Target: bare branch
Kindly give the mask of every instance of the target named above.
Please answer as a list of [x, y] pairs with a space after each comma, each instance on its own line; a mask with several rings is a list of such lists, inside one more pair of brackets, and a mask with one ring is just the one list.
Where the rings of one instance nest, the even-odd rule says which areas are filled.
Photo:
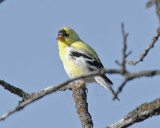
[[160, 75], [160, 70], [155, 70], [151, 71], [143, 71], [135, 73], [132, 73], [128, 72], [124, 74], [125, 79], [123, 83], [119, 86], [118, 90], [115, 94], [114, 98], [112, 99], [116, 100], [115, 99], [122, 90], [128, 81], [132, 80], [136, 78], [147, 77], [151, 77], [155, 75]]
[[146, 8], [152, 7], [151, 6], [156, 3], [156, 0], [152, 0], [148, 2], [147, 1]]
[[[46, 95], [50, 94], [50, 93], [58, 91], [59, 89], [65, 86], [69, 83], [76, 80], [90, 77], [97, 75], [102, 75], [106, 73], [116, 74], [120, 74], [123, 75], [123, 71], [122, 70], [112, 69], [108, 70], [106, 69], [103, 69], [95, 71], [91, 73], [90, 73], [87, 75], [82, 76], [72, 79], [69, 80], [54, 86], [49, 87], [34, 93], [33, 93], [27, 98], [30, 98], [26, 100], [21, 102], [16, 108], [9, 112], [5, 114], [1, 117], [0, 116], [0, 120], [2, 120], [6, 118], [10, 115], [21, 109], [27, 105], [34, 102], [35, 101], [41, 98]], [[145, 76], [149, 76], [160, 75], [160, 70], [155, 70], [157, 71], [145, 71], [137, 73], [132, 73], [134, 74], [127, 72], [126, 72], [124, 76], [125, 76], [127, 83], [130, 80], [140, 77]], [[123, 87], [125, 86], [123, 85], [121, 85], [120, 89], [121, 91]], [[120, 91], [117, 93], [118, 94]]]
[[126, 57], [130, 54], [132, 53], [130, 51], [127, 55], [126, 52], [127, 48], [127, 44], [126, 40], [127, 42], [128, 33], [125, 33], [124, 26], [123, 22], [121, 25], [121, 29], [122, 33], [123, 43], [122, 56], [122, 63], [121, 63], [117, 60], [114, 62], [118, 65], [121, 66], [121, 71], [123, 76], [127, 71], [126, 70], [126, 65], [125, 67], [126, 61], [125, 63]]
[[126, 44], [128, 33], [126, 35], [124, 28], [124, 24], [122, 23], [121, 27], [122, 31], [123, 43], [123, 48], [122, 52], [123, 50], [122, 55], [122, 61], [121, 68], [124, 74], [126, 71], [125, 62], [126, 58], [126, 54], [127, 46]]
[[[97, 74], [102, 75], [106, 73], [104, 72], [119, 73], [117, 74], [121, 73], [121, 70], [117, 70], [113, 69], [104, 71], [106, 70], [104, 69], [100, 69], [102, 70], [98, 70], [91, 73], [87, 75], [82, 76], [72, 79], [69, 80], [64, 82], [57, 85], [52, 86], [44, 89], [37, 92], [35, 92], [28, 96], [26, 100], [22, 101], [17, 107], [10, 111], [0, 117], [0, 120], [4, 120], [5, 119], [9, 116], [17, 111], [21, 110], [23, 108], [29, 104], [32, 103], [37, 100], [41, 98], [46, 95], [51, 94], [49, 93], [56, 92], [58, 90], [62, 90], [60, 89], [64, 90], [68, 88], [65, 88], [66, 85], [73, 81], [83, 78], [85, 78], [97, 75]], [[6, 89], [11, 92], [13, 92], [11, 91], [15, 89], [14, 94], [16, 94], [21, 97], [21, 95], [17, 94], [17, 92], [22, 91], [21, 93], [22, 93], [24, 92], [20, 89], [13, 86], [8, 86], [10, 87]], [[3, 82], [3, 80], [0, 84], [4, 86], [5, 87], [6, 82]], [[69, 90], [70, 88], [73, 85], [69, 85]]]
[[12, 93], [13, 93], [24, 99], [28, 97], [30, 94], [27, 93], [23, 91], [23, 90], [13, 86], [10, 84], [2, 80], [0, 80], [0, 85], [1, 85], [6, 89]]
[[[52, 86], [41, 90], [37, 92], [34, 92], [35, 94], [47, 91], [51, 89], [52, 89], [51, 92], [53, 89], [53, 92], [59, 90], [59, 91], [63, 91], [68, 90], [66, 89], [72, 90], [73, 83], [69, 83], [79, 79], [84, 78], [92, 77], [93, 76], [98, 75], [102, 75], [106, 73], [115, 74], [122, 74], [122, 71], [118, 69], [101, 69], [99, 70], [98, 70], [88, 74], [89, 75], [85, 75], [72, 79], [68, 80], [65, 82], [61, 83], [57, 85]], [[30, 94], [29, 94], [25, 92], [21, 89], [14, 86], [2, 80], [0, 80], [0, 85], [1, 85], [6, 89], [12, 93], [16, 94], [17, 95], [22, 98], [25, 98], [30, 97]], [[33, 92], [31, 95], [33, 96]], [[49, 91], [48, 93], [50, 93]]]
[[157, 42], [160, 35], [160, 28], [158, 28], [157, 31], [156, 35], [154, 36], [150, 44], [148, 45], [150, 46], [147, 46], [143, 53], [141, 53], [140, 57], [138, 59], [134, 61], [130, 61], [126, 60], [126, 63], [132, 65], [136, 65], [138, 62], [143, 61], [144, 57], [147, 55], [151, 48], [153, 48], [155, 43]]
[[131, 51], [130, 51], [126, 54], [126, 58], [133, 52]]
[[159, 24], [160, 22], [160, 0], [152, 0], [148, 2], [147, 2], [146, 6], [147, 8], [152, 6], [154, 3], [156, 6], [157, 15], [159, 19]]
[[114, 124], [111, 125], [106, 128], [127, 128], [129, 126], [133, 125], [135, 123], [140, 122], [150, 117], [155, 116], [160, 114], [160, 98], [157, 99], [149, 103], [145, 103], [138, 107], [137, 107], [126, 116], [122, 119]]
[[[3, 120], [9, 116], [17, 111], [21, 110], [23, 108], [29, 104], [32, 103], [37, 100], [43, 97], [44, 96], [56, 91], [65, 86], [69, 83], [76, 80], [81, 78], [85, 78], [89, 77], [94, 76], [97, 74], [101, 74], [101, 75], [105, 73], [104, 70], [105, 69], [97, 71], [96, 71], [87, 75], [78, 77], [74, 79], [71, 79], [67, 81], [54, 86], [49, 87], [39, 91], [31, 94], [28, 98], [29, 99], [27, 99], [23, 101], [14, 109], [8, 112], [0, 117], [0, 120]], [[10, 92], [12, 89], [12, 87], [15, 88], [15, 87], [11, 86], [10, 85], [11, 89], [10, 90], [8, 89]], [[120, 72], [117, 70], [113, 71], [116, 72]], [[1, 84], [5, 84], [3, 83], [5, 82], [1, 83]], [[18, 87], [17, 89], [19, 90]]]
[[160, 22], [160, 0], [156, 0], [156, 5], [157, 15], [159, 19], [159, 24]]
[[119, 87], [113, 98], [114, 101], [118, 96], [118, 95], [122, 90], [124, 86], [125, 86], [128, 81], [126, 78], [124, 81]]
[[75, 103], [75, 106], [77, 110], [77, 114], [79, 115], [79, 118], [81, 122], [82, 128], [93, 128], [93, 125], [92, 118], [88, 111], [88, 105], [87, 101], [86, 88], [85, 86], [82, 86], [82, 88], [77, 88], [77, 87], [76, 85], [73, 89], [73, 95]]

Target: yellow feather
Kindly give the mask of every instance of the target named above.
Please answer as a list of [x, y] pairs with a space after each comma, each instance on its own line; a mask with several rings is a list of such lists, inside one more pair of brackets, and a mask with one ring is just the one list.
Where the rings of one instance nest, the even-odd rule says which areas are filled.
[[77, 41], [73, 43], [72, 42], [71, 47], [72, 47], [83, 50], [87, 52], [93, 56], [94, 57], [95, 57], [98, 62], [100, 62], [98, 58], [98, 56], [95, 50], [91, 47], [85, 43], [81, 41]]

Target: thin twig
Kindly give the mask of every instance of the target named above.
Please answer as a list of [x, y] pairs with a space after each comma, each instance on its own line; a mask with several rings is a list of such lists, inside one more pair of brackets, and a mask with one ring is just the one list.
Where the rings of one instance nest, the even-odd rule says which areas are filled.
[[137, 107], [122, 119], [119, 121], [107, 127], [108, 128], [126, 128], [134, 124], [135, 123], [140, 122], [150, 117], [155, 116], [160, 114], [160, 98], [157, 99], [149, 103], [145, 103], [138, 107]]
[[122, 61], [121, 68], [124, 74], [126, 71], [125, 62], [126, 58], [127, 54], [126, 56], [127, 45], [126, 44], [128, 33], [126, 35], [124, 28], [124, 24], [122, 23], [121, 27], [122, 31], [123, 43], [122, 57]]
[[152, 7], [151, 6], [156, 3], [156, 0], [152, 0], [148, 2], [147, 1], [146, 8]]
[[156, 0], [156, 9], [158, 18], [159, 20], [159, 24], [160, 22], [160, 0]]
[[156, 6], [156, 10], [159, 21], [160, 24], [160, 0], [152, 0], [148, 2], [147, 1], [146, 8], [147, 8], [151, 7], [154, 3]]
[[141, 61], [143, 61], [144, 57], [146, 57], [146, 56], [150, 50], [152, 48], [153, 48], [155, 43], [157, 42], [160, 35], [160, 28], [158, 28], [157, 31], [156, 35], [154, 36], [150, 44], [148, 45], [150, 46], [147, 46], [143, 53], [142, 52], [140, 56], [137, 60], [133, 61], [130, 61], [126, 60], [126, 63], [131, 65], [135, 65]]
[[128, 72], [125, 74], [124, 75], [125, 78], [124, 81], [119, 87], [116, 93], [115, 94], [114, 99], [113, 97], [114, 101], [116, 99], [116, 95], [117, 97], [118, 95], [122, 90], [128, 81], [129, 83], [129, 81], [137, 78], [146, 77], [151, 77], [155, 75], [160, 75], [160, 70], [153, 70], [151, 71], [143, 71], [135, 73], [132, 73]]
[[124, 81], [119, 87], [113, 98], [114, 101], [118, 96], [118, 95], [122, 90], [124, 86], [125, 86], [128, 81], [126, 78]]

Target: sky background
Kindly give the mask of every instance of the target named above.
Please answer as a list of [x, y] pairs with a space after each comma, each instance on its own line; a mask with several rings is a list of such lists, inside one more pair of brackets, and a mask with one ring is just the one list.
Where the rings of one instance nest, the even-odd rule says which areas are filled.
[[[111, 0], [102, 0], [98, 1], [88, 0], [5, 0], [0, 6], [0, 79], [20, 88], [29, 93], [37, 91], [50, 86], [55, 85], [69, 79], [65, 72], [61, 61], [60, 61], [57, 41], [56, 39], [58, 30], [63, 27], [68, 26], [74, 29], [79, 34], [80, 38], [94, 48], [97, 52], [105, 68], [121, 68], [115, 63], [115, 59], [121, 61], [122, 44], [121, 23], [125, 23], [125, 31], [129, 32], [128, 41], [128, 51], [132, 49], [132, 53], [128, 58], [128, 60], [135, 60], [151, 41], [152, 37], [156, 34], [156, 30], [159, 25], [156, 13], [155, 6], [148, 9], [145, 8], [147, 0], [125, 0], [121, 1]], [[95, 83], [88, 84], [87, 88], [88, 88], [87, 98], [89, 106], [89, 111], [92, 116], [95, 128], [103, 128], [120, 120], [132, 110], [143, 103], [151, 101], [159, 97], [160, 85], [159, 87], [160, 77], [158, 76], [151, 78], [142, 78], [131, 81], [126, 85], [119, 97], [121, 101], [113, 101], [111, 93], [109, 91]], [[51, 94], [26, 107], [21, 111], [14, 114], [0, 123], [1, 128], [65, 128], [82, 128], [76, 111], [71, 91], [59, 92], [61, 91]], [[160, 49], [159, 42], [157, 42], [154, 47], [143, 61], [135, 66], [127, 66], [127, 69], [132, 72], [147, 70], [160, 69]], [[17, 106], [18, 101], [21, 101], [21, 98], [9, 92], [2, 87], [0, 87], [0, 116]], [[160, 120], [158, 116], [155, 116], [135, 125], [130, 128], [157, 128], [160, 124]], [[113, 81], [115, 91], [124, 79], [120, 75], [106, 75]]]

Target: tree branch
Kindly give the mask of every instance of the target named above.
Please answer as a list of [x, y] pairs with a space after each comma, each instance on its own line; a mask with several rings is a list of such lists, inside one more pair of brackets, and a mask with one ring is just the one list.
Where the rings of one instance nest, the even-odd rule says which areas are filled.
[[10, 84], [2, 80], [0, 80], [0, 86], [1, 84], [4, 88], [12, 93], [13, 93], [24, 99], [26, 99], [30, 94], [27, 93], [23, 91], [23, 90], [13, 86]]
[[117, 93], [116, 91], [115, 95], [113, 99], [115, 100], [118, 95], [122, 90], [128, 81], [129, 82], [131, 80], [135, 79], [136, 78], [147, 77], [151, 77], [155, 75], [160, 75], [160, 70], [153, 70], [151, 71], [143, 71], [135, 73], [132, 73], [128, 72], [125, 74], [124, 75], [125, 80], [124, 81], [119, 87]]
[[[90, 73], [87, 75], [82, 76], [72, 79], [66, 81], [57, 85], [46, 88], [37, 92], [35, 92], [29, 95], [27, 99], [21, 102], [16, 108], [9, 112], [5, 114], [1, 117], [0, 116], [0, 120], [4, 120], [6, 118], [10, 115], [21, 109], [31, 103], [32, 103], [37, 100], [43, 97], [44, 96], [57, 91], [61, 89], [63, 87], [64, 87], [71, 82], [76, 80], [90, 77], [98, 75], [102, 75], [106, 73], [116, 74], [120, 74], [123, 75], [123, 74], [122, 70], [114, 69], [106, 70], [108, 69], [103, 69], [95, 71], [92, 73]], [[145, 76], [149, 77], [148, 76], [160, 75], [160, 70], [155, 70], [157, 71], [144, 71], [136, 73], [128, 73], [130, 72], [125, 73], [125, 76], [127, 80], [127, 82], [130, 80], [141, 77]], [[119, 90], [116, 94], [118, 95], [121, 91], [122, 89], [124, 87], [120, 87], [121, 89], [121, 90]], [[9, 86], [11, 87], [11, 89], [8, 89], [9, 91], [13, 89], [12, 88], [13, 86]], [[2, 84], [6, 83], [4, 82], [0, 83]], [[71, 86], [70, 84], [69, 88]], [[18, 90], [20, 90], [19, 88]], [[17, 92], [16, 90], [15, 92]]]
[[[119, 86], [118, 90], [115, 94], [113, 98], [114, 101], [118, 95], [122, 90], [123, 88], [127, 83], [127, 82], [136, 78], [145, 76], [149, 77], [150, 75], [150, 77], [154, 75], [160, 74], [159, 70], [147, 71], [143, 71], [135, 73], [131, 73], [126, 70], [125, 66], [126, 63], [130, 64], [136, 65], [138, 62], [143, 61], [143, 58], [148, 54], [149, 50], [153, 47], [155, 43], [158, 39], [160, 35], [160, 27], [158, 30], [157, 28], [157, 33], [153, 38], [149, 46], [145, 49], [144, 53], [141, 54], [140, 58], [135, 61], [127, 61], [126, 58], [131, 52], [130, 51], [127, 55], [126, 53], [127, 45], [126, 39], [127, 40], [128, 33], [126, 34], [124, 30], [124, 26], [123, 22], [121, 27], [122, 31], [123, 43], [122, 58], [122, 64], [120, 64], [117, 60], [116, 63], [121, 66], [121, 70], [120, 74], [124, 76], [124, 80], [120, 86]], [[125, 60], [126, 62], [125, 64]]]
[[[97, 74], [101, 74], [101, 75], [105, 73], [104, 70], [104, 69], [100, 70], [94, 72], [87, 75], [82, 76], [72, 79], [69, 80], [54, 86], [49, 87], [44, 89], [37, 92], [35, 92], [30, 95], [29, 95], [27, 99], [22, 101], [23, 102], [20, 102], [18, 106], [12, 110], [8, 112], [0, 117], [0, 120], [3, 120], [7, 118], [7, 117], [20, 110], [29, 104], [30, 104], [46, 95], [51, 94], [49, 93], [55, 92], [63, 87], [64, 87], [71, 82], [77, 80], [81, 78], [85, 78], [89, 77], [94, 76]], [[12, 90], [13, 88], [18, 90], [22, 90], [21, 91], [23, 90], [17, 88], [13, 86], [10, 86], [10, 89], [7, 89], [12, 92]], [[0, 83], [4, 85], [7, 82], [2, 82]], [[116, 72], [120, 72], [117, 70], [113, 71]], [[17, 92], [19, 91], [15, 91], [13, 92]], [[17, 95], [20, 96], [22, 95]]]
[[122, 75], [123, 75], [127, 72], [126, 69], [126, 64], [125, 66], [126, 61], [125, 63], [126, 57], [131, 53], [130, 51], [127, 55], [126, 53], [127, 49], [127, 41], [128, 33], [125, 33], [124, 26], [123, 22], [121, 25], [121, 29], [122, 33], [123, 43], [122, 56], [122, 63], [120, 63], [117, 59], [116, 62], [119, 66], [121, 66]]
[[[77, 114], [79, 115], [79, 118], [81, 122], [82, 128], [93, 128], [93, 125], [92, 118], [88, 111], [88, 105], [87, 101], [86, 88], [85, 86], [82, 86], [82, 88], [77, 88], [76, 85], [73, 89], [73, 95], [75, 103], [75, 106], [77, 110]], [[80, 83], [79, 84], [80, 86]]]
[[160, 0], [152, 0], [148, 2], [147, 2], [146, 6], [147, 8], [152, 6], [154, 3], [156, 5], [157, 17], [158, 15], [159, 22], [160, 24]]
[[156, 3], [156, 0], [152, 0], [148, 2], [147, 1], [146, 8], [152, 7], [151, 6]]
[[160, 114], [160, 98], [157, 99], [149, 103], [145, 103], [138, 107], [137, 107], [122, 119], [114, 124], [111, 125], [106, 128], [127, 128], [129, 126], [133, 125], [135, 123], [140, 122], [150, 117], [155, 116]]
[[126, 43], [128, 35], [128, 32], [126, 35], [124, 28], [124, 24], [122, 23], [121, 27], [122, 31], [123, 43], [122, 57], [122, 61], [121, 68], [124, 74], [126, 71], [125, 61], [127, 56], [126, 53], [127, 47]]
[[141, 52], [141, 54], [138, 59], [137, 59], [134, 61], [130, 61], [126, 60], [126, 63], [132, 65], [136, 65], [138, 62], [143, 61], [144, 57], [147, 55], [151, 48], [153, 48], [155, 43], [157, 42], [160, 35], [160, 28], [158, 28], [157, 31], [156, 35], [154, 36], [150, 44], [149, 43], [149, 47], [148, 45], [142, 54]]

